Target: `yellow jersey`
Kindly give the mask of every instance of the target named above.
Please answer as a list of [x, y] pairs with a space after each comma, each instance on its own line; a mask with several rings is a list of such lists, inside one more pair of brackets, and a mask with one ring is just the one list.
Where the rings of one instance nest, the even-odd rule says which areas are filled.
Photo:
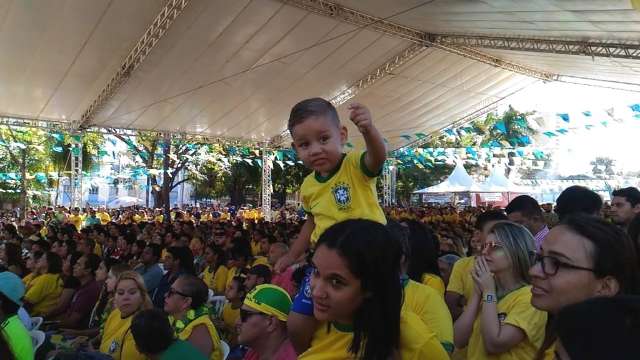
[[34, 272], [32, 272], [21, 279], [25, 287], [25, 291], [28, 291], [32, 285], [33, 280], [39, 276]]
[[453, 266], [448, 286], [446, 290], [452, 292], [462, 295], [467, 302], [472, 297], [474, 289], [474, 282], [471, 276], [471, 272], [473, 268], [475, 259], [474, 255], [469, 257], [466, 257], [459, 260]]
[[268, 258], [264, 256], [256, 256], [253, 260], [251, 266], [260, 265], [265, 265], [271, 268], [271, 266], [268, 261]]
[[344, 155], [335, 172], [325, 177], [313, 172], [305, 178], [300, 190], [304, 210], [314, 216], [315, 225], [311, 237], [311, 244], [315, 245], [319, 237], [326, 229], [335, 224], [350, 219], [365, 219], [387, 224], [383, 211], [378, 202], [376, 186], [376, 175], [367, 169], [364, 160], [365, 152], [351, 152]]
[[209, 270], [209, 266], [206, 266], [202, 274], [202, 278], [209, 288], [209, 289], [213, 290], [215, 295], [221, 295], [225, 293], [226, 287], [229, 270], [226, 266], [222, 265], [214, 272]]
[[227, 277], [225, 285], [225, 289], [229, 288], [234, 277], [235, 277], [241, 273], [241, 270], [236, 267], [231, 267], [233, 268], [228, 269]]
[[212, 341], [213, 345], [213, 350], [209, 358], [211, 360], [223, 360], [223, 354], [221, 346], [221, 341], [217, 331], [208, 315], [203, 315], [189, 323], [178, 335], [178, 338], [187, 342], [195, 327], [202, 325], [206, 327], [208, 331]]
[[402, 311], [415, 313], [425, 324], [429, 328], [434, 332], [436, 336], [443, 346], [448, 352], [452, 352], [454, 348], [453, 341], [454, 335], [452, 318], [448, 308], [442, 297], [432, 288], [409, 279], [404, 286], [404, 299]]
[[63, 289], [63, 281], [60, 274], [55, 274], [47, 273], [39, 276], [32, 280], [31, 286], [24, 296], [25, 301], [33, 305], [32, 314], [39, 316], [45, 315], [57, 306], [59, 297], [60, 297]]
[[425, 273], [422, 278], [422, 283], [425, 285], [430, 287], [434, 289], [444, 298], [445, 290], [445, 286], [444, 282], [441, 277], [438, 276], [433, 274], [429, 274]]
[[[443, 348], [434, 333], [414, 314], [410, 312], [402, 312], [400, 326], [400, 347], [399, 351], [401, 360], [420, 360], [424, 359], [435, 360], [448, 360], [449, 356]], [[341, 325], [333, 324], [321, 323], [314, 334], [312, 340], [310, 348], [298, 357], [299, 360], [322, 360], [351, 359], [355, 360], [355, 357], [348, 350], [353, 339], [353, 333], [349, 328]]]
[[147, 359], [147, 357], [138, 352], [133, 336], [130, 329], [132, 319], [135, 313], [123, 319], [119, 309], [114, 308], [105, 322], [99, 352], [112, 356], [114, 360], [128, 360]]
[[72, 214], [68, 216], [68, 219], [69, 223], [73, 224], [79, 232], [81, 230], [82, 224], [84, 220], [84, 217], [81, 215], [76, 215]]
[[106, 225], [107, 224], [111, 221], [111, 217], [108, 213], [104, 212], [97, 212], [96, 215], [100, 220], [102, 225]]
[[526, 335], [526, 339], [506, 352], [498, 355], [490, 355], [486, 353], [480, 325], [481, 320], [480, 316], [475, 320], [471, 336], [469, 340], [467, 356], [469, 360], [511, 360], [534, 359], [538, 349], [542, 346], [545, 332], [545, 326], [547, 319], [547, 313], [534, 308], [531, 304], [531, 286], [525, 286], [510, 293], [500, 300], [497, 305], [498, 318], [499, 318], [501, 325], [510, 325], [521, 329]]
[[255, 241], [251, 241], [251, 250], [252, 256], [258, 256], [259, 252], [260, 254], [261, 248], [260, 243]]
[[235, 328], [236, 327], [236, 323], [238, 319], [240, 316], [240, 308], [235, 309], [233, 308], [232, 307], [231, 303], [226, 303], [223, 308], [221, 316], [223, 321], [225, 325], [231, 328]]

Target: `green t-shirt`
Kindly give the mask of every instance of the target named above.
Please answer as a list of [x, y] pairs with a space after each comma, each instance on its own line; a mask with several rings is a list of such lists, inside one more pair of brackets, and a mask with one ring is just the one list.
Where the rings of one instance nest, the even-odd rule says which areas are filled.
[[185, 341], [177, 339], [162, 355], [159, 360], [183, 360], [187, 359], [192, 360], [207, 360], [207, 357], [203, 354], [191, 344]]
[[32, 339], [29, 333], [16, 314], [6, 319], [1, 325], [2, 335], [11, 349], [16, 360], [34, 360], [34, 351]]

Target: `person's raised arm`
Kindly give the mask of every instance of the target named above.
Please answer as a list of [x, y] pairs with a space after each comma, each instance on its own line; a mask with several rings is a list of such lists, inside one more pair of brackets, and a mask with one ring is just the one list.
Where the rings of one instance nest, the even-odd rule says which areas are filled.
[[364, 160], [368, 170], [373, 173], [378, 173], [382, 167], [386, 159], [386, 147], [382, 136], [373, 123], [371, 113], [367, 107], [358, 103], [353, 103], [349, 105], [350, 115], [350, 120], [357, 126], [365, 141], [367, 151]]

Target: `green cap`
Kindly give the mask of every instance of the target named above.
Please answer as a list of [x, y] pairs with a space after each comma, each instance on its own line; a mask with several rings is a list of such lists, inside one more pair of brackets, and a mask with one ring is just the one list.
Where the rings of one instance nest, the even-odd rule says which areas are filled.
[[273, 316], [282, 321], [286, 321], [292, 304], [291, 298], [285, 290], [277, 286], [269, 284], [262, 284], [264, 285], [259, 285], [247, 295], [244, 301], [244, 305], [252, 308], [262, 313]]

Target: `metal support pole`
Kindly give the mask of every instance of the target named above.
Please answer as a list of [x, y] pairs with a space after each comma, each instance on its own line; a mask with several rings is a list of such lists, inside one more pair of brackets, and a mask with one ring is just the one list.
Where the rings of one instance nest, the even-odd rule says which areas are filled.
[[82, 202], [83, 191], [82, 184], [82, 179], [83, 175], [82, 170], [82, 133], [72, 133], [71, 154], [71, 179], [70, 183], [71, 187], [71, 207], [82, 207]]
[[388, 159], [384, 164], [383, 167], [382, 179], [383, 185], [383, 206], [387, 207], [391, 206], [391, 171]]
[[268, 152], [268, 142], [264, 142], [262, 148], [262, 208], [263, 218], [267, 221], [271, 221], [271, 205], [272, 185], [271, 172], [272, 166], [270, 158]]
[[395, 165], [395, 161], [392, 161], [395, 159], [389, 159], [391, 163], [390, 167], [389, 165], [390, 171], [390, 193], [391, 205], [393, 206], [397, 205], [396, 193], [397, 183], [397, 168]]

